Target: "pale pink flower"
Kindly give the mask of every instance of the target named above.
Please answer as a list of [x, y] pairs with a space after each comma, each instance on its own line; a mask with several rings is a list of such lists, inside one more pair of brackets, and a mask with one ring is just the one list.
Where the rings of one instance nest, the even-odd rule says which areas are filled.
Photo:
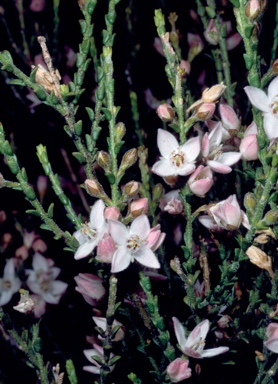
[[56, 280], [61, 271], [59, 267], [54, 267], [54, 263], [52, 259], [47, 259], [40, 254], [36, 252], [33, 257], [32, 266], [34, 270], [26, 270], [28, 277], [26, 284], [31, 291], [39, 297], [41, 301], [52, 304], [58, 304], [62, 296], [65, 292], [67, 288], [68, 284], [62, 281]]
[[[119, 341], [123, 339], [125, 335], [124, 327], [123, 327], [122, 323], [121, 323], [115, 319], [112, 324], [112, 329], [118, 326], [120, 327], [116, 333], [111, 341]], [[95, 324], [105, 332], [107, 327], [107, 319], [103, 317], [93, 317], [92, 319], [94, 320]], [[98, 338], [102, 340], [103, 338], [99, 335], [98, 334]]]
[[278, 323], [270, 323], [267, 328], [266, 331], [266, 335], [267, 339], [264, 343], [265, 346], [271, 351], [275, 353], [278, 353]]
[[172, 318], [174, 325], [175, 334], [181, 350], [185, 355], [195, 358], [199, 358], [199, 359], [207, 357], [212, 357], [226, 352], [230, 349], [227, 347], [220, 347], [204, 350], [205, 344], [205, 340], [209, 330], [209, 322], [207, 319], [203, 321], [199, 324], [192, 330], [187, 339], [185, 335], [185, 330], [180, 322], [177, 318], [174, 317]]
[[260, 89], [252, 86], [246, 86], [244, 89], [252, 105], [258, 109], [263, 112], [264, 130], [266, 134], [270, 141], [278, 138], [278, 118], [277, 114], [278, 108], [278, 90], [277, 92], [278, 84], [278, 77], [275, 77], [270, 83], [268, 87], [268, 95]]
[[191, 191], [196, 195], [202, 197], [209, 191], [213, 184], [213, 174], [210, 167], [208, 166], [204, 167], [203, 165], [200, 165], [190, 177], [188, 180], [188, 185]]
[[157, 144], [159, 149], [162, 156], [159, 161], [154, 164], [151, 170], [156, 174], [163, 177], [180, 175], [181, 176], [185, 176], [190, 174], [194, 171], [196, 167], [194, 163], [199, 154], [200, 150], [200, 141], [199, 137], [195, 137], [188, 140], [180, 146], [175, 136], [165, 130], [159, 129], [158, 134]]
[[14, 294], [18, 292], [21, 286], [21, 282], [19, 278], [16, 276], [15, 269], [14, 259], [12, 258], [8, 260], [7, 261], [4, 270], [2, 278], [0, 278], [0, 306], [3, 306], [7, 304], [11, 299]]
[[97, 301], [101, 300], [102, 298], [105, 294], [105, 289], [103, 285], [103, 280], [97, 276], [91, 274], [85, 273], [80, 273], [75, 277], [74, 278], [78, 286], [74, 289], [78, 292], [81, 293], [86, 302], [93, 306], [97, 305]]
[[181, 358], [177, 358], [169, 364], [166, 369], [166, 372], [172, 382], [175, 383], [182, 381], [190, 377], [191, 377], [191, 368], [189, 368], [189, 360], [185, 360]]
[[175, 215], [180, 214], [183, 210], [183, 205], [182, 200], [179, 194], [180, 190], [179, 189], [177, 190], [173, 190], [165, 194], [161, 197], [159, 201], [159, 205], [160, 209], [169, 213], [170, 214]]
[[29, 7], [31, 11], [36, 12], [40, 12], [44, 10], [45, 6], [45, 0], [31, 0], [31, 3]]
[[[84, 350], [83, 352], [88, 361], [92, 363], [93, 365], [88, 366], [84, 366], [83, 369], [84, 370], [91, 373], [96, 374], [100, 374], [100, 368], [101, 368], [100, 364], [95, 361], [92, 357], [96, 356], [99, 358], [103, 359], [104, 357], [103, 348], [100, 346], [96, 344], [93, 344], [93, 349]], [[115, 365], [109, 367], [111, 372], [114, 369]], [[111, 358], [115, 355], [111, 354]]]
[[248, 127], [244, 133], [244, 137], [241, 142], [239, 148], [240, 152], [242, 155], [243, 159], [248, 160], [246, 161], [257, 160], [258, 158], [258, 150], [257, 131], [257, 127], [255, 122], [252, 122]]
[[113, 256], [111, 272], [116, 273], [122, 271], [128, 267], [130, 263], [135, 260], [146, 267], [155, 268], [160, 268], [160, 265], [150, 246], [147, 242], [147, 239], [150, 233], [150, 226], [149, 221], [146, 215], [140, 215], [132, 222], [130, 228], [119, 222], [120, 221], [109, 220], [109, 231], [114, 241], [117, 245], [117, 249]]
[[223, 152], [223, 145], [221, 144], [222, 138], [222, 128], [219, 122], [215, 127], [209, 134], [205, 133], [202, 140], [202, 152], [203, 162], [211, 168], [215, 172], [226, 174], [232, 171], [231, 165], [233, 165], [239, 161], [242, 155], [238, 152]]
[[108, 232], [108, 227], [104, 217], [104, 212], [105, 206], [102, 200], [97, 200], [93, 206], [90, 215], [90, 222], [83, 224], [81, 229], [75, 232], [73, 235], [78, 241], [80, 245], [75, 254], [74, 259], [78, 260], [87, 256], [91, 253], [98, 244], [98, 243], [102, 238], [104, 234]]
[[205, 227], [214, 231], [230, 230], [234, 230], [240, 227], [241, 223], [245, 228], [249, 229], [250, 225], [248, 219], [246, 215], [240, 208], [239, 204], [237, 200], [236, 195], [230, 195], [227, 199], [209, 207], [207, 211], [209, 215], [205, 215], [199, 216], [199, 220]]

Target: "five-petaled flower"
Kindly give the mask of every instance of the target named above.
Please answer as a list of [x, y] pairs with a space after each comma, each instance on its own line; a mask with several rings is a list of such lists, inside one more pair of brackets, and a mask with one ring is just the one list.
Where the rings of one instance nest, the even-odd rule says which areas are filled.
[[15, 272], [14, 259], [10, 258], [7, 262], [4, 268], [4, 272], [2, 278], [0, 278], [0, 306], [2, 306], [8, 303], [11, 299], [13, 295], [14, 294], [19, 291], [20, 287], [21, 287], [21, 283], [20, 279], [16, 276]]
[[77, 260], [85, 257], [89, 255], [94, 249], [107, 231], [108, 227], [104, 217], [104, 212], [105, 206], [103, 200], [97, 200], [93, 206], [90, 215], [90, 222], [82, 225], [82, 228], [77, 231], [73, 234], [80, 244], [75, 254], [74, 258]]
[[112, 265], [111, 272], [116, 273], [122, 271], [128, 267], [130, 263], [135, 260], [146, 267], [155, 268], [160, 268], [160, 265], [151, 248], [152, 244], [147, 240], [151, 230], [149, 221], [146, 215], [140, 215], [132, 222], [129, 228], [120, 222], [119, 221], [109, 220], [109, 231], [117, 247], [112, 259]]
[[266, 331], [266, 336], [267, 338], [264, 344], [269, 350], [275, 353], [278, 353], [278, 323], [270, 323], [267, 328]]
[[205, 340], [209, 330], [209, 322], [207, 319], [203, 321], [199, 324], [192, 330], [187, 339], [185, 335], [185, 330], [180, 322], [177, 318], [173, 317], [172, 319], [173, 321], [175, 334], [180, 347], [182, 352], [186, 355], [195, 358], [199, 358], [199, 359], [207, 357], [212, 357], [226, 352], [230, 349], [227, 347], [220, 347], [204, 350]]
[[278, 76], [271, 81], [268, 87], [268, 95], [260, 89], [252, 86], [246, 86], [244, 89], [252, 105], [259, 109], [259, 110], [263, 112], [264, 120], [264, 130], [266, 134], [270, 141], [278, 138], [278, 128], [277, 130], [278, 122], [278, 89], [277, 91], [278, 83]]
[[160, 129], [159, 128], [158, 133], [157, 144], [159, 149], [162, 156], [159, 161], [154, 164], [151, 170], [156, 174], [163, 177], [172, 176], [185, 176], [190, 174], [194, 171], [196, 167], [194, 163], [199, 154], [200, 150], [200, 141], [199, 137], [195, 137], [188, 140], [183, 144], [179, 145], [177, 140], [174, 135], [164, 130]]

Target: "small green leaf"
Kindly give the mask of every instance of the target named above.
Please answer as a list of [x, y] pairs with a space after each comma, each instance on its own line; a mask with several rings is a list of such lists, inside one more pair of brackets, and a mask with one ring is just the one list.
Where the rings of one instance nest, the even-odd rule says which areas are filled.
[[72, 155], [78, 160], [80, 164], [82, 164], [86, 163], [86, 161], [83, 155], [79, 152], [73, 152]]
[[85, 108], [88, 114], [89, 118], [91, 121], [92, 123], [94, 119], [94, 113], [93, 109], [87, 107]]
[[40, 214], [35, 210], [32, 209], [24, 211], [28, 214], [30, 214], [40, 217]]
[[23, 80], [17, 79], [13, 79], [9, 81], [9, 84], [12, 85], [25, 86], [25, 84]]
[[54, 203], [51, 203], [48, 209], [47, 213], [49, 218], [52, 219], [53, 217]]
[[51, 231], [51, 230], [49, 226], [46, 224], [44, 223], [40, 225], [40, 228], [46, 230]]

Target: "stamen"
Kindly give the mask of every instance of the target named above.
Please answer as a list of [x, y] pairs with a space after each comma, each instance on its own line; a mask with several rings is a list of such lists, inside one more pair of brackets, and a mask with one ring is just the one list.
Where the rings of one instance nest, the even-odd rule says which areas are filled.
[[95, 230], [89, 226], [90, 225], [86, 222], [81, 224], [83, 225], [82, 226], [81, 231], [84, 236], [87, 237], [87, 241], [94, 240], [97, 234], [96, 230]]

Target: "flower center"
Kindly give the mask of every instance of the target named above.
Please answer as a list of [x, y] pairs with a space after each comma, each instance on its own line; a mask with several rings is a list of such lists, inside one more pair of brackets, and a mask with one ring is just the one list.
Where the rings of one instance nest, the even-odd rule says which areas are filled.
[[81, 230], [82, 234], [86, 237], [88, 242], [94, 240], [97, 235], [97, 231], [95, 230], [91, 227], [89, 225], [87, 222], [81, 224], [82, 226]]
[[217, 147], [212, 148], [212, 149], [209, 155], [208, 159], [211, 160], [218, 160], [218, 158], [222, 155], [223, 151], [221, 150], [223, 145], [222, 144]]
[[272, 112], [275, 116], [276, 115], [277, 118], [278, 116], [277, 117], [278, 110], [278, 103], [276, 100], [272, 105], [271, 103]]
[[127, 242], [127, 248], [131, 250], [133, 252], [131, 253], [136, 253], [141, 247], [141, 246], [145, 244], [145, 241], [139, 238], [138, 235], [134, 235], [130, 237]]
[[2, 282], [2, 286], [3, 290], [7, 290], [11, 289], [12, 285], [10, 281], [8, 280], [3, 280]]
[[172, 162], [176, 167], [180, 167], [185, 164], [186, 161], [185, 154], [178, 149], [178, 150], [173, 151], [170, 157], [170, 158]]
[[201, 349], [202, 350], [204, 348], [205, 344], [205, 340], [201, 339], [203, 338], [201, 336], [200, 339], [194, 343], [191, 347], [191, 349], [192, 349], [197, 351]]

